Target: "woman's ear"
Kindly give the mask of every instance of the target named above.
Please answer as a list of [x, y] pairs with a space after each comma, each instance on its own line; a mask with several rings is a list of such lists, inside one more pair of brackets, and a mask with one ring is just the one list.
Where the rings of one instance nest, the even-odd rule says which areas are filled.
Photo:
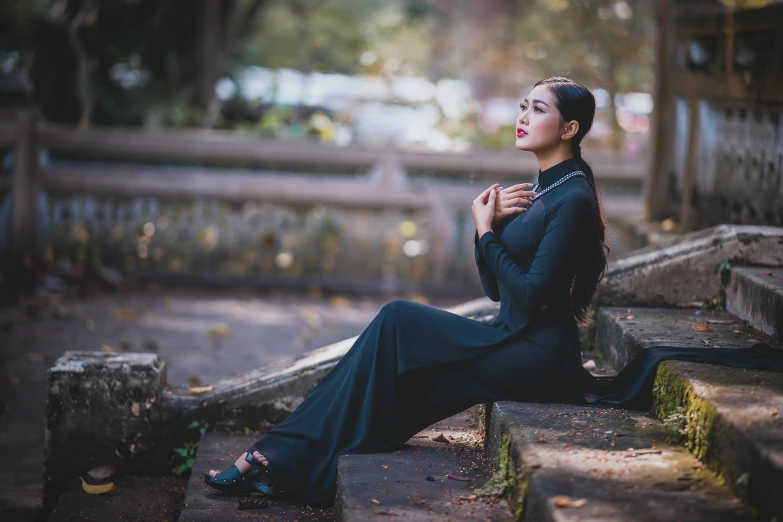
[[564, 132], [561, 136], [562, 141], [568, 140], [574, 137], [578, 133], [579, 127], [579, 123], [575, 120], [564, 123]]

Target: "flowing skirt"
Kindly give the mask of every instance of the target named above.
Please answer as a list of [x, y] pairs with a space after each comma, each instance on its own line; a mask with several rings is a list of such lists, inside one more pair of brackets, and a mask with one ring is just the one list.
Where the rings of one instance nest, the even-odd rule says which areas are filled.
[[633, 361], [614, 379], [595, 378], [581, 367], [578, 331], [572, 317], [543, 312], [525, 327], [524, 336], [512, 336], [508, 332], [450, 312], [411, 301], [398, 300], [387, 303], [336, 365], [329, 371], [293, 413], [259, 439], [247, 451], [260, 451], [268, 460], [269, 478], [293, 497], [312, 504], [329, 504], [335, 499], [337, 460], [341, 454], [389, 451], [400, 447], [413, 435], [432, 424], [479, 403], [497, 401], [560, 402], [649, 409], [652, 385], [658, 361], [671, 358], [783, 371], [783, 355], [760, 343], [747, 350], [710, 350], [655, 346]]

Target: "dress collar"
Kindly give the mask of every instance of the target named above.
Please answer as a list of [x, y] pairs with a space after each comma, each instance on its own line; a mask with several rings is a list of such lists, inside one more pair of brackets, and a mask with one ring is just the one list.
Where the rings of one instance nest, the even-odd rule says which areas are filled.
[[539, 190], [546, 188], [554, 183], [564, 176], [578, 170], [581, 170], [580, 162], [575, 158], [569, 158], [543, 171], [539, 170], [538, 176]]

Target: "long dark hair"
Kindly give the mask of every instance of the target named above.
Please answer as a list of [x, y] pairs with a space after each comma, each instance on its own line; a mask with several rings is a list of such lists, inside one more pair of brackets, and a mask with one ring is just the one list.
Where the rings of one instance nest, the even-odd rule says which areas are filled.
[[590, 243], [585, 260], [579, 260], [571, 291], [572, 312], [579, 325], [587, 325], [592, 322], [587, 316], [587, 309], [607, 268], [607, 259], [610, 248], [605, 242], [606, 221], [603, 212], [599, 194], [591, 167], [581, 156], [581, 141], [591, 128], [595, 112], [595, 99], [592, 93], [582, 85], [564, 77], [549, 77], [538, 82], [533, 86], [546, 85], [556, 98], [556, 106], [561, 116], [561, 125], [568, 121], [576, 120], [579, 125], [578, 133], [571, 139], [574, 158], [579, 161], [596, 200], [597, 212], [595, 240]]

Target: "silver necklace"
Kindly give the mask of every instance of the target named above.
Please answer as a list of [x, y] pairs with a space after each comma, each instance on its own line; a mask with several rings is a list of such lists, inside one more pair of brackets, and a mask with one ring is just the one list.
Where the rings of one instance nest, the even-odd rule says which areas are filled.
[[[557, 181], [540, 192], [534, 195], [527, 198], [530, 201], [534, 201], [540, 198], [542, 195], [558, 186], [568, 180], [576, 176], [581, 176], [586, 178], [586, 174], [582, 171], [575, 171], [564, 176]], [[540, 186], [538, 183], [532, 188], [534, 192]]]

